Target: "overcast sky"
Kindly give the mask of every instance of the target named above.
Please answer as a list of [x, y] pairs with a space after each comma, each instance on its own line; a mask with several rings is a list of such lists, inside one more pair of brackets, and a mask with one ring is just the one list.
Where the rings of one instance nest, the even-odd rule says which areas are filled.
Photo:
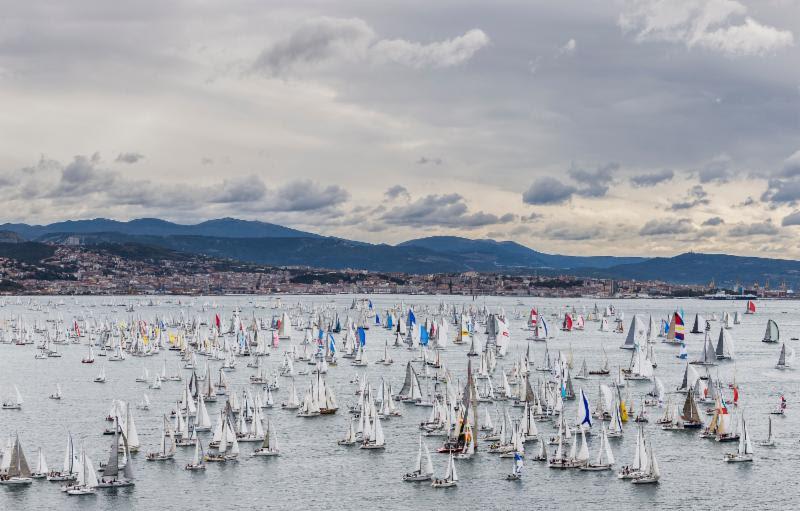
[[800, 258], [800, 0], [651, 0], [478, 2], [288, 1], [227, 0], [223, 2], [70, 0], [24, 2], [0, 0], [0, 196], [4, 206], [1, 220], [35, 223], [103, 216], [122, 220], [147, 216], [188, 223], [225, 216], [261, 220], [335, 236], [386, 243], [439, 234], [510, 239], [542, 251], [573, 254], [672, 255], [689, 250]]

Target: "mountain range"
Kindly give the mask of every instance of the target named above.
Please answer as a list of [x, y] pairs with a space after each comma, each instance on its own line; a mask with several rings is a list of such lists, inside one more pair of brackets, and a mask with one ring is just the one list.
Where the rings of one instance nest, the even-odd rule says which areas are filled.
[[581, 276], [664, 281], [683, 284], [704, 284], [714, 279], [720, 286], [769, 280], [775, 283], [783, 281], [793, 287], [800, 282], [800, 262], [791, 260], [743, 257], [720, 254], [687, 253], [668, 258], [596, 256], [574, 256], [543, 253], [512, 241], [476, 240], [451, 236], [438, 236], [409, 240], [396, 245], [374, 244], [315, 234], [264, 222], [222, 218], [191, 225], [178, 224], [155, 218], [144, 218], [125, 222], [100, 218], [91, 220], [66, 221], [46, 225], [0, 224], [0, 245], [23, 242], [57, 243], [76, 242], [87, 245], [114, 244], [135, 245], [276, 266], [303, 266], [336, 269], [352, 268], [374, 271], [414, 273], [448, 273], [470, 271], [507, 273], [571, 274]]

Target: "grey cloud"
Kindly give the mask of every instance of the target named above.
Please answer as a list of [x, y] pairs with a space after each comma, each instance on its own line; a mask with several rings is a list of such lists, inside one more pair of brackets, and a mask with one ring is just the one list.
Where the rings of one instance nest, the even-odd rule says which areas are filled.
[[410, 199], [410, 194], [407, 188], [401, 185], [394, 185], [385, 191], [384, 195], [390, 199], [395, 199], [402, 196], [407, 199]]
[[214, 159], [210, 157], [202, 157], [201, 160], [201, 165], [210, 165], [214, 164]]
[[456, 193], [440, 195], [429, 195], [416, 200], [406, 205], [393, 207], [382, 215], [381, 219], [387, 224], [420, 227], [438, 226], [470, 229], [485, 226], [513, 222], [516, 216], [510, 213], [499, 216], [481, 211], [470, 213], [463, 197]]
[[541, 177], [536, 180], [522, 196], [524, 203], [534, 205], [541, 205], [556, 204], [564, 202], [570, 199], [577, 190], [576, 187], [564, 183], [555, 178], [549, 177]]
[[307, 21], [286, 38], [260, 54], [253, 66], [257, 70], [267, 70], [277, 74], [297, 64], [316, 63], [335, 56], [358, 59], [363, 57], [370, 43], [375, 37], [375, 33], [364, 20], [354, 18], [348, 19], [323, 17]]
[[795, 204], [800, 198], [800, 181], [796, 180], [769, 179], [768, 184], [768, 189], [761, 195], [761, 200], [770, 202], [774, 204], [782, 204], [780, 203]]
[[593, 169], [584, 169], [572, 165], [568, 172], [569, 176], [579, 184], [579, 188], [576, 193], [585, 197], [602, 197], [606, 195], [610, 186], [614, 181], [614, 174], [620, 167], [618, 163], [613, 162], [599, 166]]
[[669, 169], [664, 169], [655, 172], [642, 174], [633, 176], [630, 179], [631, 184], [636, 187], [650, 187], [673, 179], [675, 172]]
[[287, 183], [281, 186], [273, 192], [269, 193], [266, 200], [267, 204], [265, 210], [298, 212], [316, 210], [337, 206], [349, 200], [349, 192], [337, 185], [323, 186], [310, 180], [299, 180]]
[[73, 160], [62, 169], [60, 179], [56, 188], [51, 191], [49, 195], [55, 197], [73, 196], [78, 193], [82, 195], [105, 190], [112, 187], [118, 176], [113, 172], [98, 168], [97, 164], [101, 160], [96, 152], [92, 157], [81, 155], [75, 156]]
[[722, 183], [727, 182], [730, 180], [734, 173], [730, 166], [730, 162], [728, 158], [724, 157], [719, 157], [708, 163], [699, 170], [697, 172], [698, 178], [701, 183], [719, 182]]
[[5, 176], [15, 184], [4, 189], [5, 199], [48, 200], [52, 208], [79, 202], [101, 208], [124, 206], [185, 210], [199, 210], [208, 205], [227, 206], [236, 205], [238, 209], [227, 213], [245, 211], [304, 212], [326, 210], [342, 204], [349, 199], [349, 193], [338, 185], [324, 186], [310, 180], [299, 180], [287, 182], [275, 188], [268, 188], [260, 178], [254, 175], [227, 178], [221, 182], [205, 186], [164, 182], [157, 183], [146, 179], [132, 179], [122, 173], [103, 168], [98, 154], [91, 156], [79, 155], [66, 165], [42, 158], [36, 166], [23, 168]]
[[267, 193], [267, 187], [261, 179], [253, 175], [240, 178], [225, 179], [219, 189], [212, 188], [212, 192], [209, 201], [215, 203], [229, 203], [252, 202], [258, 201], [264, 198]]
[[781, 177], [790, 178], [796, 177], [800, 176], [800, 150], [798, 150], [785, 160], [782, 168], [779, 174]]
[[701, 185], [694, 185], [689, 191], [687, 195], [692, 199], [685, 201], [675, 202], [670, 205], [669, 209], [674, 211], [690, 209], [700, 205], [706, 205], [710, 204], [710, 200], [707, 198], [707, 194]]
[[695, 230], [691, 222], [688, 218], [680, 218], [678, 219], [671, 219], [653, 220], [649, 221], [640, 229], [639, 234], [645, 236], [655, 236], [681, 234], [692, 232]]
[[790, 156], [784, 161], [781, 169], [775, 173], [778, 177], [773, 178], [768, 180], [768, 189], [761, 195], [761, 200], [770, 202], [774, 204], [795, 204], [800, 198], [800, 150]]
[[431, 164], [436, 165], [440, 165], [444, 162], [441, 158], [437, 157], [433, 157], [429, 158], [430, 157], [421, 156], [416, 162], [416, 164], [421, 165]]
[[746, 207], [751, 206], [756, 204], [756, 201], [750, 196], [748, 196], [744, 201], [737, 205], [739, 207]]
[[783, 218], [781, 224], [783, 226], [793, 226], [800, 225], [800, 211], [796, 210], [791, 213]]
[[124, 153], [119, 153], [115, 160], [117, 162], [132, 164], [136, 163], [145, 157], [143, 155], [136, 152], [126, 152]]
[[597, 226], [585, 226], [569, 224], [563, 224], [562, 223], [549, 225], [545, 228], [544, 233], [549, 239], [569, 241], [581, 241], [596, 238], [602, 234], [602, 229]]
[[723, 218], [716, 216], [718, 217], [713, 217], [709, 218], [702, 223], [703, 226], [717, 226], [722, 224], [725, 223]]
[[527, 222], [532, 222], [539, 219], [543, 218], [543, 215], [539, 213], [535, 212], [531, 212], [530, 214], [521, 216], [520, 221], [524, 223]]
[[778, 234], [779, 230], [769, 219], [768, 221], [746, 224], [748, 223], [739, 223], [731, 226], [727, 233], [733, 237], [742, 237], [762, 235], [773, 235]]

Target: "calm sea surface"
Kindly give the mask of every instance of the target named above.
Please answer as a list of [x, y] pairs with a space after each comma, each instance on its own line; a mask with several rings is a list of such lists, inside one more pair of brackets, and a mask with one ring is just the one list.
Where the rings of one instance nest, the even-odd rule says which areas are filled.
[[[100, 356], [93, 365], [79, 363], [87, 353], [88, 335], [80, 343], [56, 347], [63, 358], [34, 359], [35, 345], [0, 344], [0, 398], [10, 398], [16, 383], [25, 401], [22, 410], [0, 410], [0, 442], [17, 431], [32, 469], [36, 464], [36, 449], [42, 446], [51, 469], [61, 470], [67, 429], [88, 449], [96, 466], [107, 457], [111, 438], [102, 434], [113, 398], [138, 404], [146, 391], [152, 402], [150, 411], [133, 410], [143, 449], [134, 458], [135, 488], [98, 491], [97, 496], [71, 497], [59, 491], [58, 483], [38, 481], [26, 488], [0, 487], [0, 509], [419, 509], [604, 508], [627, 509], [794, 508], [800, 492], [797, 476], [800, 458], [798, 385], [800, 371], [774, 369], [781, 345], [761, 343], [767, 319], [775, 319], [788, 346], [799, 347], [790, 337], [800, 336], [800, 301], [758, 301], [758, 314], [746, 316], [731, 331], [736, 350], [735, 371], [741, 390], [737, 413], [744, 409], [754, 441], [766, 436], [768, 414], [783, 393], [788, 401], [787, 415], [773, 420], [777, 448], [757, 447], [753, 464], [726, 464], [721, 458], [737, 446], [701, 439], [695, 433], [662, 431], [653, 421], [663, 410], [649, 408], [651, 423], [645, 426], [661, 467], [661, 484], [638, 486], [616, 479], [614, 472], [589, 473], [548, 469], [545, 463], [526, 461], [522, 482], [506, 482], [503, 477], [511, 471], [511, 461], [480, 450], [473, 459], [458, 462], [459, 487], [445, 490], [432, 489], [428, 483], [404, 483], [400, 478], [415, 464], [420, 422], [426, 419], [431, 409], [398, 404], [404, 416], [382, 421], [387, 445], [382, 453], [337, 446], [336, 441], [345, 435], [349, 419], [345, 404], [356, 401], [354, 380], [365, 371], [344, 358], [327, 373], [327, 382], [334, 387], [341, 408], [336, 415], [305, 419], [279, 409], [265, 410], [278, 432], [280, 458], [249, 458], [256, 444], [241, 443], [242, 455], [237, 463], [209, 464], [204, 474], [184, 470], [193, 448], [178, 448], [174, 462], [147, 463], [143, 456], [159, 443], [162, 414], [174, 409], [184, 384], [165, 381], [161, 390], [148, 390], [147, 384], [134, 382], [146, 366], [155, 375], [166, 359], [171, 372], [179, 361], [179, 353], [164, 350], [154, 357], [129, 357], [123, 362], [109, 363]], [[0, 309], [0, 329], [19, 316], [28, 325], [59, 317], [69, 326], [76, 316], [114, 323], [184, 314], [212, 323], [215, 313], [227, 319], [237, 306], [247, 326], [251, 317], [270, 319], [277, 311], [270, 308], [272, 297], [231, 297], [187, 298], [161, 297], [152, 305], [140, 297], [63, 298], [8, 298]], [[494, 383], [525, 351], [524, 315], [535, 305], [554, 329], [557, 323], [550, 315], [573, 305], [578, 312], [611, 304], [624, 313], [626, 332], [633, 313], [660, 319], [677, 309], [685, 311], [689, 359], [695, 358], [702, 345], [702, 335], [688, 334], [695, 313], [744, 312], [744, 302], [718, 302], [698, 300], [629, 300], [485, 298], [475, 301], [462, 297], [373, 296], [374, 309], [382, 312], [401, 303], [414, 306], [420, 322], [441, 303], [485, 307], [495, 313], [502, 306], [510, 319], [511, 343], [507, 357], [499, 360]], [[572, 350], [576, 373], [584, 357], [590, 369], [601, 364], [601, 346], [605, 346], [612, 368], [629, 365], [630, 352], [618, 349], [625, 335], [599, 331], [599, 323], [588, 322], [585, 331], [561, 332], [547, 344], [551, 353]], [[392, 349], [393, 366], [375, 365], [391, 332], [375, 327], [367, 332], [368, 379], [375, 388], [383, 375], [396, 391], [402, 386], [405, 365], [415, 354], [403, 348]], [[685, 363], [675, 358], [678, 348], [658, 342], [656, 346], [657, 374], [669, 392], [681, 382]], [[281, 306], [335, 307], [344, 321], [353, 296], [284, 296]], [[611, 440], [618, 466], [632, 462], [637, 427], [629, 421], [622, 439]], [[450, 346], [441, 355], [456, 378], [465, 379], [467, 359], [465, 346]], [[255, 372], [243, 357], [227, 376], [237, 391], [249, 385], [248, 377]], [[599, 384], [610, 379], [574, 380], [576, 393], [583, 386], [594, 406]], [[285, 340], [265, 361], [270, 372], [277, 371], [289, 342]], [[735, 363], [724, 362], [711, 369], [712, 376], [731, 382]], [[448, 457], [433, 453], [435, 473], [443, 476]], [[632, 383], [634, 402], [651, 388], [650, 383]], [[536, 367], [542, 362], [544, 343], [531, 343]], [[275, 404], [287, 399], [288, 380], [282, 377]], [[91, 382], [105, 364], [108, 381], [105, 385]], [[61, 402], [47, 399], [60, 382], [64, 396]], [[208, 404], [212, 421], [224, 400]], [[306, 389], [308, 376], [297, 376], [298, 393]], [[440, 436], [425, 439], [432, 451], [441, 444]], [[537, 423], [544, 436], [555, 432], [549, 423]], [[599, 436], [590, 441], [590, 456], [595, 457]], [[575, 401], [566, 404], [569, 418], [575, 417]], [[304, 333], [295, 331], [292, 343], [300, 344]], [[721, 323], [711, 323], [715, 341]], [[536, 452], [536, 443], [527, 443], [526, 451]], [[126, 311], [126, 304], [134, 304], [134, 312]], [[295, 369], [310, 367], [297, 361]], [[220, 362], [211, 363], [214, 374]], [[206, 446], [210, 434], [202, 433]]]

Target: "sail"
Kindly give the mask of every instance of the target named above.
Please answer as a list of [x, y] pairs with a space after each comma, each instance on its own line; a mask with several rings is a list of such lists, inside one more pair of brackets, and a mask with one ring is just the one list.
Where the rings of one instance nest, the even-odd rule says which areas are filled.
[[682, 417], [685, 421], [698, 422], [700, 421], [700, 415], [695, 402], [693, 392], [689, 391], [687, 394], [686, 400], [685, 400], [682, 412]]
[[696, 314], [692, 328], [690, 333], [702, 333], [705, 329], [705, 320], [698, 314]]
[[11, 452], [11, 456], [7, 473], [8, 477], [17, 477], [28, 478], [31, 474], [30, 470], [18, 437], [16, 437]]
[[647, 339], [647, 328], [644, 323], [639, 317], [638, 315], [634, 314], [633, 318], [632, 318], [628, 333], [625, 341], [621, 348], [626, 349], [633, 349], [634, 346], [643, 344]]
[[615, 460], [608, 437], [604, 428], [603, 433], [603, 438], [602, 442], [603, 444], [603, 449], [604, 449], [607, 462], [609, 465], [613, 465], [615, 462]]
[[777, 323], [773, 320], [769, 318], [763, 340], [763, 342], [769, 342], [776, 343], [780, 341], [779, 329]]
[[75, 456], [74, 451], [74, 446], [71, 434], [68, 433], [67, 438], [63, 467], [63, 471], [64, 475], [73, 473], [74, 469], [74, 460]]
[[119, 463], [119, 429], [115, 421], [115, 427], [114, 436], [110, 451], [109, 458], [103, 470], [104, 477], [111, 478], [117, 478], [119, 469], [118, 467]]
[[84, 451], [84, 464], [85, 468], [84, 479], [84, 484], [92, 489], [98, 485], [97, 473], [91, 460], [88, 455], [87, 456]]
[[730, 334], [725, 328], [726, 327], [721, 327], [716, 348], [715, 349], [715, 354], [717, 358], [732, 358], [733, 354], [733, 345]]

